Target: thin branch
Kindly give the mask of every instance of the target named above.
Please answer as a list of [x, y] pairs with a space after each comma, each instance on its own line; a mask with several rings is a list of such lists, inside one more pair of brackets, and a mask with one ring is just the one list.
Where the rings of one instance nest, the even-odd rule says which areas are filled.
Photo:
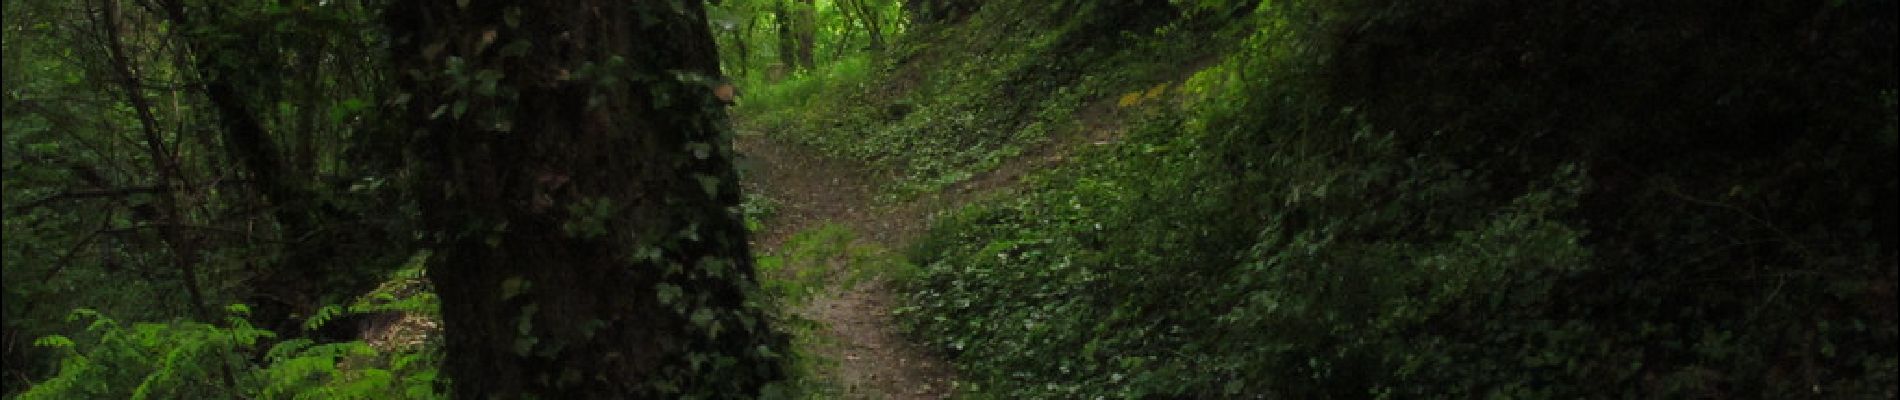
[[102, 226], [94, 230], [83, 238], [54, 262], [54, 267], [41, 277], [40, 282], [43, 286], [67, 267], [74, 256], [82, 249], [91, 244], [94, 239], [107, 232], [107, 229], [111, 223], [112, 219], [109, 214], [102, 222]]
[[1809, 258], [1813, 257], [1812, 253], [1805, 244], [1801, 242], [1778, 226], [1738, 206], [1721, 202], [1697, 198], [1682, 192], [1672, 183], [1658, 186], [1662, 192], [1689, 203], [1732, 211], [1748, 220], [1759, 224], [1779, 236], [1804, 257]]
[[[165, 186], [150, 185], [140, 186], [109, 188], [71, 189], [30, 202], [9, 207], [6, 211], [13, 212], [19, 212], [29, 209], [46, 206], [52, 203], [61, 201], [97, 198], [118, 198], [138, 194], [158, 194], [166, 191]], [[197, 191], [219, 186], [249, 183], [249, 180], [235, 180], [215, 179], [207, 184], [196, 188], [190, 187], [180, 184], [174, 184], [171, 190], [199, 189]]]
[[8, 212], [18, 212], [28, 209], [44, 206], [54, 202], [69, 200], [109, 197], [121, 197], [136, 194], [143, 194], [156, 193], [164, 189], [157, 186], [144, 186], [140, 187], [132, 187], [101, 189], [88, 189], [70, 190], [27, 203], [10, 207]]
[[157, 223], [144, 224], [112, 229], [102, 230], [101, 233], [116, 235], [135, 233], [142, 230], [153, 229], [172, 229], [187, 230], [236, 236], [240, 236], [245, 240], [284, 245], [295, 245], [299, 243], [278, 239], [266, 239], [260, 238], [252, 232], [240, 229], [212, 226]]

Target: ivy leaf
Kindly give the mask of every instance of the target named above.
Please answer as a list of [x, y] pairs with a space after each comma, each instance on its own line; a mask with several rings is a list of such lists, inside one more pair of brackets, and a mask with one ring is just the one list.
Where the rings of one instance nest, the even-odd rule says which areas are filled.
[[521, 336], [516, 338], [513, 349], [516, 354], [521, 356], [525, 356], [531, 353], [535, 345], [539, 340], [537, 337], [529, 335], [530, 336]]
[[485, 79], [480, 81], [480, 84], [477, 86], [476, 93], [483, 96], [490, 97], [496, 96], [497, 91], [497, 81]]
[[693, 174], [694, 178], [699, 182], [702, 187], [702, 190], [706, 193], [708, 197], [717, 197], [719, 185], [721, 181], [718, 177], [702, 174]]
[[505, 25], [510, 28], [517, 28], [520, 24], [520, 19], [522, 11], [519, 7], [509, 7], [503, 11], [503, 17]]
[[70, 339], [61, 335], [49, 335], [36, 339], [33, 343], [34, 346], [51, 348], [71, 348], [76, 344]]
[[359, 98], [350, 98], [344, 100], [339, 103], [339, 107], [346, 112], [353, 112], [365, 109], [368, 105], [367, 101]]
[[691, 322], [696, 326], [707, 328], [712, 324], [714, 316], [710, 310], [706, 308], [701, 308], [694, 311], [690, 318]]
[[680, 299], [683, 294], [683, 290], [679, 286], [668, 283], [661, 283], [656, 286], [656, 294], [659, 300], [662, 304], [673, 305]]
[[526, 55], [532, 47], [532, 43], [524, 39], [517, 39], [504, 46], [499, 52], [504, 57], [518, 57]]
[[475, 73], [475, 79], [479, 82], [476, 93], [486, 96], [493, 96], [496, 92], [497, 83], [506, 76], [504, 73], [495, 69], [481, 69]]
[[702, 142], [693, 142], [687, 144], [687, 146], [696, 158], [702, 160], [708, 159], [711, 154], [712, 147], [710, 144]]
[[525, 280], [520, 277], [511, 277], [504, 280], [501, 284], [501, 299], [507, 300], [519, 295], [530, 286]]

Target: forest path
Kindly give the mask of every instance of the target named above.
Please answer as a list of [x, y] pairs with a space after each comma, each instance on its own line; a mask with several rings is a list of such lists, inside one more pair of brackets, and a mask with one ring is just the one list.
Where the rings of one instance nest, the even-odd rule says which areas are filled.
[[[755, 234], [753, 247], [758, 254], [780, 251], [796, 233], [833, 223], [849, 228], [857, 240], [892, 253], [905, 249], [926, 230], [934, 213], [983, 198], [1013, 195], [1024, 175], [1066, 162], [1067, 156], [1083, 146], [1106, 144], [1118, 140], [1121, 129], [1113, 117], [1113, 103], [1105, 99], [1088, 106], [1077, 116], [1085, 134], [1063, 135], [1038, 145], [992, 169], [941, 190], [898, 202], [880, 202], [878, 184], [901, 178], [881, 175], [862, 163], [828, 158], [815, 149], [753, 132], [742, 132], [736, 139], [744, 188], [750, 193], [762, 193], [776, 204], [774, 212], [764, 221], [764, 230]], [[955, 373], [946, 363], [899, 335], [890, 314], [897, 301], [886, 278], [874, 276], [856, 284], [830, 283], [799, 310], [800, 315], [819, 323], [813, 353], [837, 363], [818, 366], [820, 377], [838, 383], [847, 398], [886, 399], [938, 399], [950, 396]], [[826, 276], [850, 275], [843, 261], [830, 260]]]
[[[935, 196], [900, 204], [881, 204], [875, 200], [877, 176], [860, 164], [827, 158], [812, 149], [758, 135], [740, 135], [735, 144], [744, 157], [745, 189], [771, 198], [776, 210], [766, 219], [764, 231], [756, 234], [754, 246], [760, 253], [778, 251], [795, 233], [829, 224], [839, 224], [849, 228], [861, 240], [885, 249], [900, 249], [925, 228], [929, 214], [942, 197]], [[949, 397], [955, 372], [946, 364], [896, 332], [891, 312], [896, 300], [885, 278], [874, 276], [856, 284], [830, 283], [796, 312], [818, 324], [812, 352], [829, 361], [818, 366], [820, 378], [838, 383], [844, 397], [874, 399], [937, 399]], [[846, 266], [834, 261], [825, 275], [841, 275]]]

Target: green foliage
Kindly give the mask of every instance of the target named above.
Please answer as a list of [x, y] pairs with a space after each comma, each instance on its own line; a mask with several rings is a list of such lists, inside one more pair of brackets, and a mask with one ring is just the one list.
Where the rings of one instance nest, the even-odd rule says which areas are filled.
[[224, 392], [216, 376], [219, 369], [235, 360], [234, 350], [257, 343], [258, 339], [274, 336], [268, 332], [253, 328], [240, 317], [231, 318], [231, 328], [220, 328], [208, 324], [189, 322], [157, 323], [136, 323], [126, 326], [93, 310], [77, 309], [69, 317], [74, 320], [87, 320], [86, 334], [94, 338], [81, 347], [65, 336], [47, 336], [35, 341], [36, 345], [56, 349], [63, 353], [57, 375], [36, 385], [21, 395], [20, 399], [48, 399], [85, 397], [154, 398], [211, 397]]
[[[1725, 5], [1724, 29], [1650, 31], [1640, 27], [1706, 22], [1694, 7], [1592, 2], [1531, 9], [1484, 2], [1404, 3], [1370, 2], [1258, 4], [1253, 34], [1220, 65], [1188, 80], [1179, 106], [1149, 103], [1145, 92], [1124, 103], [1143, 112], [1121, 143], [1076, 155], [1073, 165], [1034, 178], [1023, 197], [965, 208], [943, 218], [910, 254], [922, 268], [900, 315], [919, 337], [954, 358], [975, 397], [1021, 398], [1284, 397], [1293, 398], [1892, 397], [1897, 377], [1893, 307], [1894, 209], [1873, 207], [1896, 188], [1892, 68], [1891, 17], [1864, 3]], [[1795, 57], [1804, 44], [1751, 42], [1732, 35], [1792, 38], [1810, 31], [1859, 64]], [[1863, 22], [1811, 25], [1815, 13]]]
[[281, 343], [271, 348], [267, 356], [270, 366], [259, 371], [266, 384], [260, 393], [262, 398], [363, 399], [406, 398], [411, 399], [426, 399], [443, 397], [434, 391], [435, 370], [430, 364], [438, 361], [424, 353], [400, 353], [392, 355], [387, 368], [356, 365], [385, 357], [367, 343], [349, 342], [315, 345], [307, 340], [299, 339]]
[[395, 313], [431, 318], [440, 318], [440, 303], [426, 277], [425, 264], [432, 253], [425, 250], [416, 253], [386, 281], [373, 290], [344, 305], [332, 304], [321, 307], [304, 321], [303, 330], [316, 330], [325, 326], [338, 317], [384, 313]]
[[[255, 394], [258, 398], [339, 399], [439, 398], [434, 388], [439, 354], [434, 343], [426, 340], [418, 345], [395, 343], [372, 344], [361, 341], [318, 343], [302, 337], [270, 343], [280, 335], [258, 328], [245, 319], [250, 307], [232, 304], [227, 311], [231, 314], [222, 325], [183, 321], [125, 324], [91, 309], [75, 309], [70, 318], [86, 323], [85, 333], [77, 339], [52, 334], [36, 340], [33, 345], [58, 351], [57, 373], [21, 394], [21, 399], [126, 397], [141, 398], [218, 398], [233, 393]], [[437, 318], [440, 308], [422, 273], [427, 251], [416, 255], [386, 283], [349, 304], [324, 306], [304, 322], [305, 330], [316, 330], [342, 316], [377, 314]]]
[[[1018, 0], [724, 0], [709, 7], [722, 65], [744, 91], [734, 110], [748, 127], [892, 171], [897, 195], [921, 194], [964, 181], [1037, 147], [1110, 124], [1126, 131], [1069, 156], [1062, 169], [1031, 175], [1022, 196], [962, 208], [942, 217], [902, 261], [837, 224], [808, 229], [756, 260], [761, 283], [730, 299], [692, 294], [690, 284], [731, 278], [736, 260], [675, 261], [651, 292], [704, 342], [755, 326], [758, 308], [809, 348], [814, 325], [787, 312], [820, 291], [884, 273], [908, 287], [899, 317], [923, 341], [954, 358], [972, 398], [1273, 398], [1894, 397], [1900, 376], [1896, 345], [1896, 149], [1900, 147], [1894, 1], [1496, 1]], [[431, 335], [325, 343], [318, 333], [364, 318], [433, 321], [441, 314], [411, 241], [443, 232], [414, 232], [415, 195], [390, 184], [432, 172], [398, 165], [404, 148], [432, 150], [385, 121], [419, 95], [387, 93], [388, 78], [409, 74], [443, 83], [424, 115], [506, 133], [520, 75], [473, 57], [446, 59], [440, 69], [396, 71], [378, 55], [393, 45], [375, 3], [315, 1], [180, 1], [192, 22], [132, 2], [4, 2], [3, 229], [5, 392], [24, 398], [437, 398], [439, 351]], [[631, 80], [662, 80], [670, 89], [727, 84], [725, 77], [633, 72], [626, 58], [608, 58], [573, 69], [593, 108]], [[794, 379], [766, 387], [763, 397], [839, 397], [848, 393], [811, 375], [827, 361], [774, 346], [738, 346], [761, 359], [792, 358]], [[593, 197], [562, 203], [559, 234], [596, 240], [639, 228], [612, 225], [624, 205]], [[752, 377], [724, 354], [699, 352], [652, 385]], [[504, 318], [524, 353], [555, 350], [545, 309], [533, 303]], [[511, 61], [552, 46], [466, 37], [427, 45]], [[690, 227], [633, 248], [631, 258], [654, 261], [701, 236]], [[753, 194], [737, 206], [755, 231], [775, 205]], [[499, 286], [512, 301], [546, 286], [512, 274]], [[508, 223], [474, 221], [471, 230], [500, 248]], [[698, 175], [705, 197], [720, 198], [734, 182]], [[802, 39], [818, 63], [785, 64]], [[701, 161], [715, 150], [704, 140], [685, 147]], [[495, 14], [511, 30], [521, 25], [519, 9]], [[193, 308], [249, 301], [210, 316]], [[406, 256], [394, 279], [375, 283]]]
[[729, 75], [740, 77], [751, 87], [793, 78], [813, 72], [796, 63], [786, 65], [786, 51], [798, 52], [796, 43], [808, 33], [814, 66], [820, 68], [878, 52], [892, 39], [902, 34], [910, 27], [900, 11], [902, 0], [730, 0], [708, 5], [708, 19], [719, 45], [723, 69]]
[[606, 235], [608, 231], [607, 224], [616, 213], [616, 206], [609, 200], [604, 198], [588, 197], [567, 206], [568, 220], [563, 222], [561, 228], [563, 233], [570, 237], [583, 238], [595, 238]]
[[755, 130], [817, 147], [832, 155], [866, 161], [899, 174], [893, 194], [914, 195], [966, 180], [1053, 138], [1080, 131], [1075, 114], [1090, 102], [1183, 73], [1182, 61], [1206, 58], [1215, 47], [1208, 44], [1226, 41], [1215, 18], [1168, 23], [1181, 12], [1163, 1], [1097, 2], [998, 1], [983, 8], [966, 24], [914, 32], [884, 57], [872, 58], [862, 65], [853, 59], [755, 90], [769, 93], [762, 102], [751, 98], [735, 113]]
[[775, 214], [777, 205], [772, 199], [755, 191], [749, 191], [744, 194], [744, 199], [739, 207], [744, 218], [746, 226], [749, 231], [756, 232], [763, 230], [765, 221]]
[[192, 322], [133, 323], [128, 326], [93, 310], [77, 309], [72, 317], [89, 321], [83, 340], [54, 335], [35, 340], [35, 345], [61, 352], [57, 374], [18, 396], [22, 399], [107, 398], [222, 398], [234, 393], [252, 393], [260, 398], [333, 399], [439, 398], [434, 391], [434, 357], [430, 351], [408, 351], [385, 354], [360, 341], [316, 344], [305, 338], [276, 343], [258, 361], [247, 356], [276, 334], [252, 326], [243, 318], [249, 309], [235, 304], [223, 326]]
[[795, 233], [780, 249], [759, 256], [759, 274], [766, 277], [761, 284], [773, 298], [786, 302], [788, 307], [797, 307], [805, 303], [811, 296], [829, 289], [848, 288], [871, 278], [904, 279], [916, 271], [913, 267], [885, 248], [859, 239], [848, 227], [833, 222]]
[[[256, 305], [253, 321], [261, 328], [297, 334], [292, 313], [359, 294], [404, 255], [397, 232], [404, 211], [394, 193], [380, 188], [379, 164], [367, 157], [387, 135], [359, 135], [377, 122], [382, 63], [370, 54], [380, 48], [374, 8], [351, 2], [279, 2], [177, 1], [191, 22], [175, 20], [165, 7], [116, 1], [85, 3], [7, 0], [5, 7], [4, 126], [4, 235], [5, 315], [4, 394], [25, 390], [24, 384], [50, 375], [54, 351], [24, 345], [30, 338], [53, 334], [79, 337], [84, 325], [64, 320], [70, 309], [86, 308], [127, 321], [169, 321], [189, 314], [203, 322], [217, 321], [215, 304], [241, 302]], [[232, 135], [240, 125], [262, 129], [255, 141]], [[214, 84], [223, 91], [214, 97], [207, 88]]]
[[823, 101], [823, 96], [835, 93], [862, 90], [874, 77], [874, 64], [870, 55], [854, 55], [825, 65], [816, 70], [769, 84], [761, 80], [752, 83], [739, 102], [738, 113], [759, 112], [769, 110], [786, 110], [784, 114], [772, 114], [773, 118], [798, 118], [797, 110], [808, 110], [816, 106], [814, 102]]

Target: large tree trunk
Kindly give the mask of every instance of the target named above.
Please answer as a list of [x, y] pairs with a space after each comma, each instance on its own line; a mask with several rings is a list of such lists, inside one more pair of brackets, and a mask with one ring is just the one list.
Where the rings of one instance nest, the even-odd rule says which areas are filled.
[[442, 368], [458, 398], [755, 398], [783, 376], [784, 336], [774, 331], [758, 299], [743, 225], [736, 211], [739, 198], [726, 117], [707, 84], [718, 80], [717, 59], [701, 2], [578, 0], [514, 1], [395, 1], [386, 14], [395, 42], [391, 48], [406, 113], [410, 182], [435, 254], [427, 269], [442, 301], [447, 357]]

